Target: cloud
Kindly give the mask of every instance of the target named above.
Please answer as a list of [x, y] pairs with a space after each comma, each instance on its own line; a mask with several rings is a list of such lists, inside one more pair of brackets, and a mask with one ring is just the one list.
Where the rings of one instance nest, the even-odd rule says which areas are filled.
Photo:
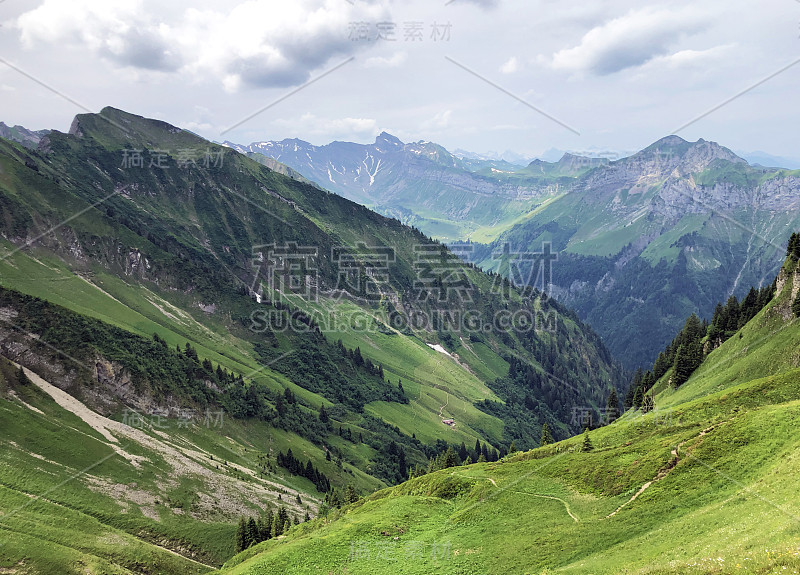
[[422, 123], [422, 129], [427, 131], [434, 130], [440, 130], [448, 128], [451, 126], [452, 114], [452, 110], [445, 110], [445, 111], [438, 113], [432, 118]]
[[30, 49], [40, 44], [65, 45], [81, 45], [120, 65], [152, 70], [175, 70], [181, 64], [178, 55], [169, 47], [167, 27], [143, 21], [144, 6], [142, 0], [133, 0], [123, 3], [112, 3], [101, 0], [78, 0], [68, 3], [55, 0], [46, 0], [42, 5], [35, 9], [22, 14], [16, 21], [16, 26], [20, 31], [22, 45]]
[[500, 67], [500, 72], [504, 74], [511, 74], [516, 73], [519, 69], [519, 63], [517, 57], [512, 57]]
[[599, 75], [608, 75], [630, 68], [640, 66], [658, 57], [669, 56], [678, 40], [687, 35], [702, 30], [707, 23], [707, 17], [699, 12], [688, 9], [676, 11], [646, 8], [631, 11], [622, 17], [616, 18], [592, 29], [584, 35], [579, 45], [555, 52], [550, 59], [545, 59], [553, 69], [577, 72], [589, 72]]
[[340, 118], [322, 118], [310, 113], [305, 113], [300, 118], [275, 120], [273, 123], [280, 128], [288, 130], [292, 133], [302, 133], [317, 137], [326, 143], [333, 139], [359, 140], [366, 137], [371, 138], [380, 132], [377, 121], [371, 118], [354, 118], [350, 117]]
[[[342, 59], [375, 44], [351, 40], [349, 32], [354, 22], [376, 22], [389, 19], [388, 8], [381, 2], [360, 2], [353, 4], [339, 0], [250, 0], [238, 3], [224, 10], [202, 10], [191, 8], [166, 15], [155, 0], [130, 0], [126, 2], [109, 2], [105, 0], [45, 0], [40, 6], [21, 15], [16, 22], [24, 47], [33, 48], [43, 44], [72, 46], [87, 49], [122, 67], [169, 72], [178, 70], [197, 80], [221, 81], [227, 90], [235, 91], [243, 87], [282, 87], [301, 84], [310, 78], [311, 74], [337, 58]], [[171, 22], [159, 22], [154, 15], [159, 15]]]
[[663, 64], [669, 68], [681, 68], [689, 66], [705, 66], [711, 62], [726, 57], [737, 44], [726, 44], [703, 50], [693, 50], [689, 49], [656, 58], [650, 62], [654, 65], [659, 65]]
[[483, 8], [494, 8], [499, 4], [499, 0], [451, 0], [454, 4], [455, 2], [462, 3], [468, 3], [475, 4]]
[[396, 52], [390, 57], [376, 57], [368, 58], [363, 65], [368, 68], [394, 68], [399, 66], [406, 62], [408, 55], [405, 51], [399, 51], [401, 52]]

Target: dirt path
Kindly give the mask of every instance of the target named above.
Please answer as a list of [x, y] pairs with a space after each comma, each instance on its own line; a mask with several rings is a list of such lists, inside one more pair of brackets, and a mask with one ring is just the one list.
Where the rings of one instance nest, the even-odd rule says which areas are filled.
[[446, 391], [445, 390], [446, 396], [446, 402], [444, 405], [440, 407], [439, 413], [439, 417], [441, 418], [443, 414], [443, 410], [448, 406], [449, 402], [449, 393]]
[[[676, 467], [679, 461], [679, 453], [682, 446], [691, 440], [687, 439], [679, 443], [676, 447], [671, 450], [672, 459], [660, 470], [654, 479], [646, 483], [627, 501], [621, 505], [613, 512], [604, 518], [605, 520], [614, 516], [635, 500], [647, 489], [656, 482], [660, 481], [666, 477], [672, 469]], [[721, 422], [701, 431], [694, 439], [698, 439], [704, 436], [720, 425], [726, 422]]]
[[516, 493], [525, 495], [535, 497], [554, 500], [561, 502], [564, 506], [566, 511], [573, 520], [577, 523], [579, 522], [579, 518], [574, 515], [570, 509], [568, 502], [560, 498], [553, 496], [548, 495], [517, 491], [512, 491], [512, 493]]

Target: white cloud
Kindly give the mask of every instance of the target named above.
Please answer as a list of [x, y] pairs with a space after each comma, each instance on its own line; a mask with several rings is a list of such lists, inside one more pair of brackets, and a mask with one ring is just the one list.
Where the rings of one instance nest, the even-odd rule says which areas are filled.
[[367, 68], [394, 68], [404, 64], [407, 60], [408, 56], [407, 52], [400, 51], [395, 53], [390, 57], [372, 57], [367, 59], [363, 65]]
[[453, 116], [452, 110], [445, 110], [445, 111], [438, 113], [432, 118], [427, 121], [423, 122], [423, 130], [440, 130], [448, 128], [451, 126], [452, 114]]
[[337, 58], [341, 59], [369, 46], [369, 42], [352, 41], [349, 35], [351, 23], [358, 21], [376, 22], [388, 18], [388, 10], [382, 2], [360, 2], [352, 4], [339, 0], [248, 0], [223, 11], [189, 8], [174, 15], [172, 23], [160, 22], [151, 15], [163, 13], [156, 0], [132, 0], [123, 3], [104, 0], [77, 0], [68, 3], [61, 0], [46, 0], [39, 7], [21, 15], [16, 22], [24, 46], [31, 48], [41, 45], [67, 45], [85, 48], [118, 65], [138, 69], [164, 71], [181, 70], [195, 79], [221, 81], [227, 90], [236, 92], [241, 86], [264, 87], [297, 85], [309, 79], [311, 73]]
[[350, 117], [340, 118], [322, 118], [310, 113], [305, 113], [301, 117], [292, 119], [280, 119], [273, 121], [274, 125], [291, 133], [301, 133], [316, 137], [321, 141], [326, 143], [334, 139], [349, 139], [362, 140], [366, 137], [370, 139], [380, 132], [377, 121], [371, 118], [354, 118]]
[[500, 67], [500, 72], [504, 74], [513, 74], [519, 71], [520, 66], [517, 57], [512, 57]]
[[614, 19], [592, 29], [584, 35], [579, 45], [556, 52], [547, 60], [553, 69], [577, 72], [590, 72], [600, 75], [608, 75], [628, 68], [640, 66], [658, 57], [668, 56], [680, 39], [688, 34], [700, 31], [707, 23], [708, 18], [699, 11], [689, 9], [673, 10], [658, 10], [650, 8], [632, 10], [622, 17]]
[[726, 57], [737, 44], [726, 44], [703, 50], [691, 50], [693, 49], [682, 50], [670, 55], [658, 57], [650, 61], [654, 65], [664, 65], [670, 68], [681, 68], [689, 66], [704, 66], [713, 61]]
[[113, 3], [100, 0], [77, 0], [68, 3], [55, 0], [46, 0], [40, 7], [22, 14], [17, 20], [16, 26], [20, 31], [22, 45], [29, 49], [42, 44], [63, 45], [81, 45], [121, 65], [153, 70], [175, 70], [180, 64], [180, 58], [171, 47], [169, 41], [170, 29], [166, 25], [148, 21], [142, 0], [133, 0], [123, 3]]

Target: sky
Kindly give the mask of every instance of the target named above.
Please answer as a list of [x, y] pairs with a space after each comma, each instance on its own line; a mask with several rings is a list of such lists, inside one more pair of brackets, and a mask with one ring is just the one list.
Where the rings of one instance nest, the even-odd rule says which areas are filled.
[[800, 84], [800, 0], [677, 0], [663, 3], [620, 0], [569, 2], [550, 0], [231, 0], [225, 2], [200, 0], [0, 0], [0, 119], [10, 125], [67, 131], [74, 115], [111, 106], [187, 128], [211, 140], [243, 143], [296, 137], [319, 145], [335, 140], [369, 143], [383, 130], [405, 141], [432, 140], [452, 150], [506, 151], [533, 157], [553, 148], [580, 153], [635, 151], [673, 132], [690, 141], [705, 138], [742, 152], [763, 151], [779, 156], [800, 158], [798, 88]]

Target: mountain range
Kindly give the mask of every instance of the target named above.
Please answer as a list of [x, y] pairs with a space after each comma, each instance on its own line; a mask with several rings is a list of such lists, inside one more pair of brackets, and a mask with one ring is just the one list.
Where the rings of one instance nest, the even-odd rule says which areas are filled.
[[[530, 201], [535, 208], [491, 242], [444, 243], [343, 197], [276, 159], [215, 144], [171, 124], [109, 108], [76, 117], [68, 133], [14, 128], [0, 143], [0, 569], [10, 573], [609, 573], [790, 573], [800, 568], [796, 529], [800, 355], [800, 229], [797, 172], [753, 166], [717, 143], [668, 137], [621, 161], [564, 156], [504, 173], [497, 164], [479, 167], [428, 144], [378, 144], [372, 157], [408, 174], [445, 169], [496, 185], [557, 186]], [[587, 317], [629, 367], [669, 345], [648, 373], [629, 376], [597, 333], [578, 316]], [[714, 319], [706, 324], [691, 313], [707, 305]], [[741, 302], [727, 296], [761, 285]], [[397, 197], [415, 197], [408, 181]]]
[[39, 572], [200, 573], [219, 566], [236, 551], [237, 518], [275, 511], [277, 535], [301, 519], [404, 480], [433, 460], [468, 447], [476, 460], [496, 461], [511, 449], [536, 447], [544, 424], [556, 439], [570, 437], [585, 425], [575, 411], [598, 413], [613, 390], [625, 387], [625, 376], [597, 335], [568, 309], [535, 289], [521, 287], [460, 260], [442, 244], [405, 225], [304, 181], [278, 165], [275, 169], [167, 123], [106, 107], [101, 113], [77, 115], [68, 133], [50, 131], [32, 148], [0, 138], [0, 426], [4, 430], [0, 490], [1, 568]]
[[[524, 168], [494, 164], [472, 165], [430, 142], [405, 144], [384, 132], [372, 146], [335, 142], [319, 148], [298, 140], [259, 143], [238, 149], [273, 157], [322, 186], [415, 226], [449, 243], [472, 242], [473, 261], [484, 268], [509, 274], [498, 253], [541, 253], [545, 241], [560, 255], [553, 267], [551, 295], [570, 306], [602, 335], [612, 352], [631, 368], [650, 363], [692, 312], [709, 317], [720, 293], [742, 296], [752, 286], [760, 286], [774, 277], [781, 264], [783, 236], [796, 224], [797, 203], [800, 198], [800, 171], [752, 166], [724, 146], [703, 140], [688, 142], [676, 136], [666, 137], [637, 153], [617, 160], [565, 155], [557, 162], [534, 161]], [[523, 268], [515, 280], [524, 282], [531, 273]]]

